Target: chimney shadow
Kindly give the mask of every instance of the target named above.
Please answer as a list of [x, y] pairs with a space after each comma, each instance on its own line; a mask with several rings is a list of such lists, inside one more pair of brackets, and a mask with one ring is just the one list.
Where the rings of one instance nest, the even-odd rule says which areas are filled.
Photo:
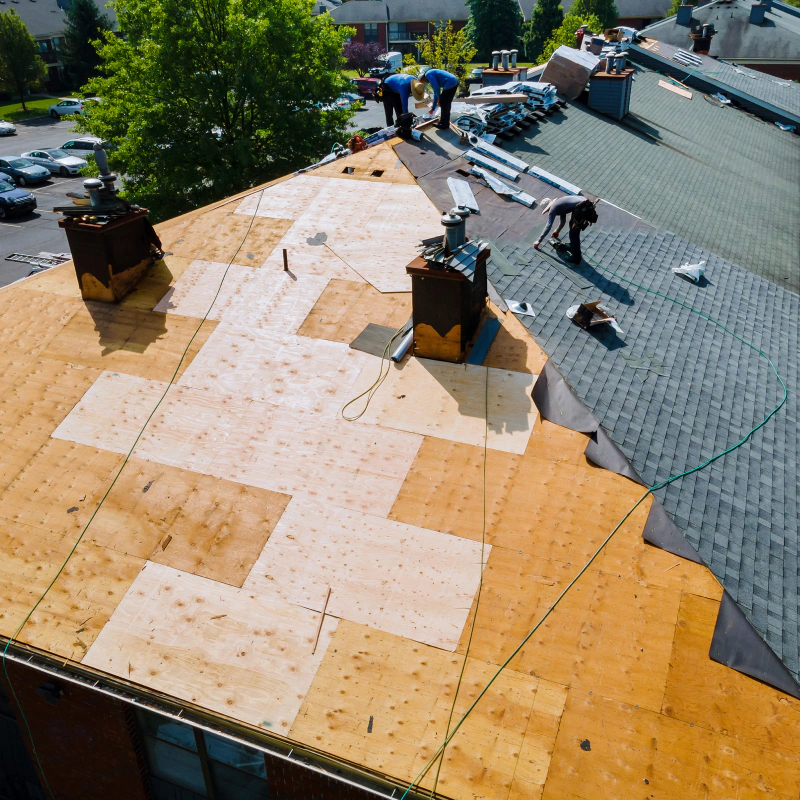
[[85, 301], [85, 307], [92, 319], [98, 335], [98, 344], [102, 347], [101, 358], [116, 352], [123, 351], [143, 355], [151, 345], [160, 339], [167, 333], [167, 314], [94, 301]]

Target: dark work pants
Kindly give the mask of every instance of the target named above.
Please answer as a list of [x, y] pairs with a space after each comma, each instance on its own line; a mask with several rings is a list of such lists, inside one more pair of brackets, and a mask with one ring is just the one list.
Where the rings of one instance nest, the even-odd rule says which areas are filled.
[[393, 119], [393, 111], [397, 121], [403, 112], [402, 105], [402, 101], [400, 95], [389, 87], [385, 85], [383, 87], [383, 97], [382, 101], [384, 106], [386, 126], [390, 127], [396, 123]]
[[569, 259], [579, 264], [582, 260], [581, 241], [580, 242], [581, 232], [580, 226], [571, 218], [569, 228], [569, 235], [571, 259]]
[[446, 89], [441, 92], [439, 100], [439, 105], [441, 110], [440, 115], [440, 120], [438, 124], [442, 126], [449, 126], [450, 122], [450, 113], [452, 104], [457, 90], [457, 86], [450, 89]]

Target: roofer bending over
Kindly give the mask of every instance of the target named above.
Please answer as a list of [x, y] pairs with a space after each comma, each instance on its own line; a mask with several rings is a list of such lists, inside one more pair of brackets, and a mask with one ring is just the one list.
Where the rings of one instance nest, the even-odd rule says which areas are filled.
[[435, 69], [428, 69], [419, 79], [423, 85], [428, 84], [433, 88], [433, 103], [431, 107], [431, 113], [435, 113], [437, 106], [441, 108], [440, 121], [434, 126], [442, 130], [449, 129], [450, 121], [450, 112], [452, 104], [458, 85], [458, 78], [454, 75], [443, 70]]
[[408, 112], [408, 101], [412, 91], [412, 84], [420, 83], [413, 76], [402, 73], [397, 73], [389, 76], [383, 81], [381, 88], [386, 121], [386, 126], [390, 127], [399, 122], [400, 115]]
[[[581, 232], [597, 221], [596, 203], [581, 195], [565, 196], [557, 199], [550, 204], [547, 223], [540, 237], [534, 244], [535, 249], [539, 250], [542, 242], [550, 231], [557, 215], [559, 219], [559, 224], [555, 231], [551, 234], [552, 238], [558, 240], [561, 231], [566, 221], [566, 215], [571, 213], [569, 230], [570, 252], [570, 258], [564, 259], [571, 263], [580, 264], [582, 260], [580, 237]], [[545, 207], [541, 213], [547, 212], [549, 208]]]

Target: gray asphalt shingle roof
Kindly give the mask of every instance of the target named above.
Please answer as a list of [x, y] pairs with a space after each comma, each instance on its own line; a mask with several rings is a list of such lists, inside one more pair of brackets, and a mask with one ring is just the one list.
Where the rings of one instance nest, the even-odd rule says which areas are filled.
[[[514, 277], [491, 265], [489, 277], [504, 297], [531, 302], [537, 317], [519, 317], [649, 486], [692, 467], [735, 443], [777, 404], [783, 394], [767, 362], [746, 346], [696, 314], [585, 264], [576, 272], [595, 287], [582, 291], [528, 244], [502, 235], [498, 243], [505, 257], [521, 271]], [[591, 229], [584, 236], [584, 254], [627, 279], [677, 299], [717, 319], [770, 355], [787, 385], [790, 397], [782, 410], [747, 443], [700, 472], [675, 482], [656, 495], [755, 628], [797, 678], [800, 673], [798, 532], [800, 528], [797, 476], [800, 327], [800, 297], [668, 232], [645, 230], [616, 231]], [[588, 334], [565, 317], [566, 308], [584, 299], [603, 300], [625, 332], [620, 337], [610, 329]], [[708, 282], [698, 287], [673, 274], [670, 267], [706, 260]]]
[[667, 229], [794, 292], [800, 292], [800, 138], [735, 109], [711, 104], [697, 91], [690, 101], [659, 86], [660, 74], [638, 69], [632, 88], [631, 113], [620, 122], [601, 116], [579, 103], [570, 104], [563, 112], [504, 145], [513, 154], [620, 206], [657, 227]]
[[[39, 37], [57, 35], [64, 31], [66, 24], [66, 15], [63, 9], [68, 4], [62, 0], [61, 4], [55, 0], [37, 0], [33, 3], [28, 0], [4, 0], [0, 5], [0, 14], [12, 10], [20, 16], [32, 36]], [[116, 15], [113, 8], [107, 8], [102, 0], [94, 0], [101, 13], [107, 15], [113, 27], [116, 28]]]
[[800, 51], [800, 14], [798, 10], [780, 3], [774, 3], [766, 13], [764, 23], [754, 24], [749, 21], [752, 2], [747, 0], [718, 1], [694, 7], [691, 26], [677, 25], [675, 15], [656, 22], [641, 31], [642, 35], [686, 49], [691, 49], [690, 29], [709, 23], [714, 25], [716, 33], [712, 39], [709, 54], [712, 58], [735, 59], [746, 59], [796, 60]]

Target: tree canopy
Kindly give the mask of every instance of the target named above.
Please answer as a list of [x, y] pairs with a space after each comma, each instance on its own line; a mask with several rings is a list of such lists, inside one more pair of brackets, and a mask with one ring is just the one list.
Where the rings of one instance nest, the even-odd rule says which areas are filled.
[[110, 30], [111, 26], [108, 17], [100, 12], [94, 0], [72, 0], [66, 11], [67, 23], [64, 33], [64, 44], [62, 52], [62, 59], [71, 82], [77, 88], [82, 87], [92, 76], [96, 75], [100, 62], [100, 58], [94, 45], [101, 37], [104, 31]]
[[560, 27], [555, 30], [550, 38], [545, 44], [543, 51], [536, 62], [541, 64], [547, 61], [556, 49], [563, 45], [576, 47], [575, 31], [585, 24], [592, 31], [599, 31], [601, 27], [600, 19], [593, 15], [581, 15], [570, 13], [565, 16]]
[[523, 19], [518, 0], [466, 0], [470, 11], [470, 17], [466, 27], [468, 35], [476, 49], [478, 59], [485, 61], [490, 59], [493, 50], [512, 49], [517, 48], [521, 38]]
[[25, 104], [25, 94], [30, 90], [38, 87], [47, 75], [46, 67], [38, 53], [37, 45], [21, 18], [12, 9], [0, 14], [0, 89], [19, 95], [23, 111], [27, 110]]
[[100, 52], [103, 75], [89, 80], [87, 91], [104, 99], [79, 120], [80, 128], [118, 145], [110, 157], [111, 167], [121, 174], [126, 197], [145, 206], [161, 219], [189, 210], [308, 165], [329, 152], [333, 144], [346, 138], [346, 123], [352, 112], [328, 107], [349, 84], [343, 73], [342, 45], [352, 29], [336, 28], [328, 14], [310, 17], [311, 0], [118, 0], [116, 6], [120, 38], [106, 31]]
[[377, 42], [365, 42], [351, 41], [344, 44], [343, 53], [345, 60], [345, 66], [349, 69], [355, 70], [362, 77], [368, 74], [369, 69], [374, 66], [378, 57], [386, 52], [384, 46]]
[[465, 29], [454, 31], [452, 21], [445, 24], [439, 23], [436, 27], [432, 37], [421, 39], [419, 43], [420, 57], [424, 63], [434, 68], [446, 70], [454, 75], [462, 82], [467, 74], [468, 66], [475, 56], [476, 50], [468, 37]]
[[593, 33], [599, 33], [608, 28], [615, 27], [617, 23], [618, 15], [618, 11], [613, 0], [575, 0], [571, 8], [569, 13], [575, 15], [585, 17], [589, 15], [594, 15], [599, 21], [600, 25], [596, 29], [589, 26]]
[[524, 34], [524, 44], [526, 57], [531, 60], [536, 60], [542, 52], [547, 41], [562, 23], [564, 18], [563, 8], [559, 4], [559, 0], [537, 0], [533, 10], [530, 22], [525, 25]]

